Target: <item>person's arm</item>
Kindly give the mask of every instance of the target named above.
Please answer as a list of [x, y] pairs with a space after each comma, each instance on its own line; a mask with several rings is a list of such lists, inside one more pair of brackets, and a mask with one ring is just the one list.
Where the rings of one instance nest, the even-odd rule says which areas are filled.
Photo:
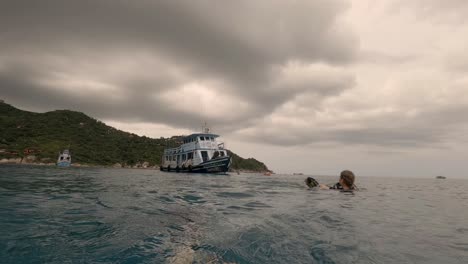
[[319, 187], [321, 189], [325, 190], [326, 189], [330, 189], [330, 187], [324, 184], [320, 184]]
[[339, 182], [330, 187], [330, 189], [341, 190], [343, 189], [343, 187]]

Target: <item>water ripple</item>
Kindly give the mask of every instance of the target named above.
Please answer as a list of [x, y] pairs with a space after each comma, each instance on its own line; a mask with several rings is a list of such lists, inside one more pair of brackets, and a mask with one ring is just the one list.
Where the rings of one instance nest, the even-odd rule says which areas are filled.
[[[468, 263], [468, 246], [466, 222], [468, 215], [467, 194], [468, 180], [436, 181], [432, 179], [358, 178], [359, 192], [349, 195], [333, 191], [310, 190], [303, 185], [303, 177], [276, 175], [265, 177], [259, 174], [209, 175], [164, 173], [152, 170], [124, 170], [109, 169], [0, 166], [0, 231], [0, 258], [2, 263]], [[319, 182], [330, 183], [337, 179], [326, 177], [316, 177]]]

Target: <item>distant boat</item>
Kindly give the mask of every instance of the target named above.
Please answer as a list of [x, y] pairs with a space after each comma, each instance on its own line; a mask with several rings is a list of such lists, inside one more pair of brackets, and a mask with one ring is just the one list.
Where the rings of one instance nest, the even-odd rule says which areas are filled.
[[165, 149], [162, 158], [162, 163], [160, 167], [160, 171], [175, 172], [206, 173], [224, 173], [228, 171], [231, 164], [231, 159], [224, 147], [224, 143], [216, 141], [219, 135], [210, 133], [209, 128], [205, 127], [203, 133], [198, 133], [192, 134], [184, 138], [181, 146], [175, 148]]
[[270, 172], [265, 172], [264, 175], [266, 176], [270, 176], [273, 174]]
[[303, 173], [293, 173], [293, 175], [303, 175]]
[[446, 177], [444, 176], [436, 176], [436, 179], [446, 179]]
[[59, 153], [59, 156], [57, 162], [57, 166], [62, 167], [69, 167], [71, 164], [71, 154], [69, 150], [67, 149], [66, 148], [63, 152]]

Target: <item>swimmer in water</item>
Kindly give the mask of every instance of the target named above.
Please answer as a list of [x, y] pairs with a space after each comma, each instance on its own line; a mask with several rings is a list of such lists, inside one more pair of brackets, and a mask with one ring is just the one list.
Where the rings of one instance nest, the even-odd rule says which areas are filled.
[[344, 192], [352, 192], [353, 190], [357, 190], [357, 188], [355, 184], [354, 185], [355, 180], [355, 176], [353, 172], [349, 170], [345, 170], [341, 172], [339, 182], [335, 184], [332, 186], [328, 186], [324, 184], [319, 184], [320, 189], [329, 189], [340, 190]]

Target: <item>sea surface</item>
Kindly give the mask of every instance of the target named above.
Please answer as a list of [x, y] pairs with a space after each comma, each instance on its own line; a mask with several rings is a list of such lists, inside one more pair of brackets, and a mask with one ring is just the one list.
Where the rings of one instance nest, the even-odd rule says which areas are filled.
[[[352, 195], [328, 190], [308, 190], [303, 183], [305, 176], [248, 174], [214, 175], [164, 173], [154, 170], [87, 168], [64, 168], [29, 166], [0, 166], [0, 263], [288, 263], [468, 263], [468, 180], [456, 179], [443, 180], [370, 177], [357, 177], [357, 185], [362, 189]], [[314, 176], [321, 183], [334, 183], [338, 177]]]

